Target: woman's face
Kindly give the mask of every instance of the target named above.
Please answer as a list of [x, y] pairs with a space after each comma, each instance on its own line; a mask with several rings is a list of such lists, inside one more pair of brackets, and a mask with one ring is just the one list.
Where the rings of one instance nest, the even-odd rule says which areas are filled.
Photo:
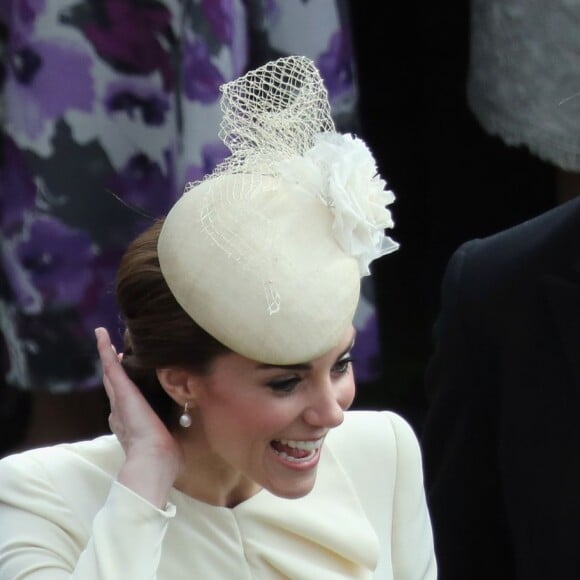
[[196, 401], [196, 412], [201, 422], [201, 429], [209, 449], [226, 465], [275, 495], [290, 498], [300, 497], [310, 492], [314, 484], [322, 445], [327, 432], [343, 422], [343, 413], [352, 403], [355, 391], [350, 352], [353, 345], [354, 331], [351, 327], [337, 347], [325, 355], [309, 363], [286, 367], [264, 365], [233, 353], [218, 358], [212, 372], [199, 389]]

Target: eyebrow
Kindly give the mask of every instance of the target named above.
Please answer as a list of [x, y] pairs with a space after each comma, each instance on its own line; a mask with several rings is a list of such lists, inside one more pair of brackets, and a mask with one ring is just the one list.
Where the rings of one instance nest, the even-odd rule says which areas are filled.
[[[306, 371], [312, 369], [312, 363], [302, 363], [286, 365], [271, 364], [262, 363], [258, 365], [258, 369], [270, 369], [274, 368], [287, 370]], [[355, 332], [351, 341], [348, 347], [337, 357], [337, 361], [343, 358], [347, 354], [351, 351], [355, 344], [356, 332]]]

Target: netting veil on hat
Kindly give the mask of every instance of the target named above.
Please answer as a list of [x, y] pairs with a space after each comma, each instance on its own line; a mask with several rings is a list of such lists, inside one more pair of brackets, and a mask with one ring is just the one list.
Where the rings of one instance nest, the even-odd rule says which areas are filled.
[[232, 154], [202, 181], [190, 184], [166, 217], [157, 246], [162, 273], [175, 298], [196, 323], [233, 351], [264, 363], [285, 365], [310, 361], [336, 347], [351, 323], [359, 296], [361, 276], [368, 275], [371, 261], [399, 247], [384, 232], [394, 226], [387, 206], [395, 200], [377, 173], [376, 163], [362, 139], [335, 132], [325, 87], [313, 62], [304, 57], [289, 57], [275, 60], [221, 87], [223, 119], [220, 134]]

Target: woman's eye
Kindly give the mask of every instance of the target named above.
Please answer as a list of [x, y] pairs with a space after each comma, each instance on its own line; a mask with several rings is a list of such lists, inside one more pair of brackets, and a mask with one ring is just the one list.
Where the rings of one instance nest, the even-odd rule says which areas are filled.
[[290, 378], [273, 380], [267, 383], [268, 387], [272, 389], [273, 391], [283, 393], [288, 393], [294, 390], [300, 381], [300, 377], [294, 377]]
[[333, 372], [340, 375], [347, 373], [353, 360], [352, 357], [348, 356], [340, 360], [335, 364], [333, 368]]

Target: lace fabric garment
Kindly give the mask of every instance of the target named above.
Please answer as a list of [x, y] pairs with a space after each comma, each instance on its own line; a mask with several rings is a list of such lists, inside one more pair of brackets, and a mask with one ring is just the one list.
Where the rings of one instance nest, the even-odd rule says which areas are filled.
[[467, 92], [470, 107], [486, 131], [501, 138], [509, 145], [526, 145], [533, 154], [565, 170], [580, 171], [580, 0], [565, 0], [546, 2], [542, 0], [471, 0], [471, 51]]

